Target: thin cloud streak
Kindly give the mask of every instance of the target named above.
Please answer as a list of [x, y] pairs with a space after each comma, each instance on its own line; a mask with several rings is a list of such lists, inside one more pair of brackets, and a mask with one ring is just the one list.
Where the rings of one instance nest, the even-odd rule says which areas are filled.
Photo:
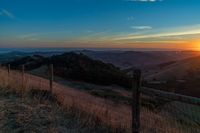
[[[144, 44], [142, 43], [149, 44], [155, 43], [162, 44], [164, 43], [169, 44], [179, 44], [188, 43], [188, 41], [184, 41], [172, 40], [160, 40], [154, 41], [155, 40], [151, 41], [134, 41], [134, 43], [140, 43]], [[130, 43], [130, 42], [129, 41], [129, 43]]]
[[135, 17], [131, 16], [126, 19], [130, 21], [133, 20], [135, 19], [133, 18]]
[[0, 14], [1, 16], [5, 16], [11, 19], [15, 19], [15, 16], [13, 15], [14, 14], [5, 9], [1, 9]]
[[25, 34], [18, 37], [19, 39], [24, 40], [35, 41], [39, 39], [37, 38], [38, 34], [36, 33], [28, 33], [30, 34]]
[[125, 1], [134, 2], [160, 2], [164, 0], [127, 0]]
[[150, 26], [131, 26], [132, 29], [141, 30], [148, 30], [153, 28]]
[[38, 34], [35, 33], [29, 33], [31, 34], [27, 34], [19, 36], [20, 39], [24, 39], [34, 37]]
[[118, 40], [130, 40], [145, 39], [157, 38], [168, 37], [174, 37], [192, 35], [200, 34], [200, 25], [196, 26], [198, 27], [188, 28], [179, 29], [175, 30], [177, 29], [172, 30], [172, 32], [166, 31], [166, 30], [164, 31], [163, 29], [164, 32], [151, 33], [147, 34], [129, 34], [121, 36], [115, 37], [113, 37], [113, 40], [117, 41]]

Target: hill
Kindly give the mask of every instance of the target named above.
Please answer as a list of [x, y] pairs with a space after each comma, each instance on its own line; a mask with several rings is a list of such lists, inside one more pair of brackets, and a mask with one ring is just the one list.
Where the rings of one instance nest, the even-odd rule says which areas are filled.
[[[47, 79], [43, 79], [39, 77], [28, 74], [25, 74], [27, 81], [25, 84], [25, 89], [31, 97], [30, 101], [26, 97], [20, 98], [16, 92], [14, 96], [10, 93], [0, 93], [0, 97], [2, 105], [0, 108], [3, 112], [0, 113], [0, 117], [3, 116], [0, 120], [3, 127], [7, 130], [15, 129], [20, 132], [24, 131], [25, 132], [33, 131], [44, 132], [67, 132], [67, 128], [74, 129], [69, 131], [70, 132], [109, 132], [105, 127], [98, 124], [104, 122], [105, 125], [111, 126], [111, 131], [124, 133], [131, 132], [131, 124], [132, 126], [131, 117], [131, 107], [126, 105], [113, 103], [112, 101], [108, 101], [104, 99], [95, 97], [81, 91], [76, 90], [73, 88], [67, 87], [54, 83], [53, 93], [54, 95], [47, 93], [49, 89], [49, 83]], [[166, 132], [166, 129], [173, 133], [176, 133], [185, 131], [185, 126], [188, 125], [189, 127], [187, 131], [192, 133], [194, 132], [198, 132], [198, 124], [196, 127], [196, 120], [198, 120], [197, 114], [190, 113], [194, 108], [190, 105], [181, 105], [177, 106], [177, 103], [173, 101], [160, 105], [165, 108], [160, 108], [153, 110], [145, 106], [141, 107], [141, 132], [157, 132], [162, 133]], [[0, 81], [0, 85], [4, 86], [8, 86], [9, 89], [13, 89], [17, 92], [21, 92], [22, 87], [21, 78], [21, 72], [12, 71], [8, 77], [6, 69], [1, 69], [0, 75], [1, 79]], [[55, 104], [54, 100], [58, 101], [59, 105], [61, 105], [61, 109]], [[190, 112], [184, 120], [185, 110]], [[174, 115], [180, 116], [180, 121], [178, 121]], [[2, 103], [3, 102], [2, 97], [7, 99], [5, 100], [6, 104]], [[9, 76], [11, 80], [6, 80]], [[45, 101], [49, 99], [51, 102]], [[6, 112], [6, 116], [2, 113]], [[189, 122], [191, 125], [185, 124]], [[49, 95], [52, 98], [48, 99]], [[75, 124], [78, 120], [78, 125]], [[18, 100], [15, 102], [17, 96]], [[88, 131], [88, 125], [93, 124], [90, 125]], [[195, 116], [195, 120], [193, 117], [190, 116]], [[179, 112], [181, 109], [181, 115]], [[62, 115], [66, 113], [68, 115]], [[83, 125], [81, 124], [83, 119]], [[79, 131], [79, 125], [81, 126]], [[71, 113], [73, 114], [71, 118]], [[34, 87], [34, 91], [32, 90]], [[83, 118], [79, 116], [83, 116]]]
[[[50, 57], [45, 57], [36, 55], [32, 56], [27, 56], [19, 59], [15, 59], [15, 60], [8, 63], [6, 64], [10, 64], [12, 68], [15, 68], [19, 69], [21, 65], [25, 65], [26, 70], [33, 71], [36, 69], [43, 68], [47, 65], [52, 64], [54, 65], [54, 71], [55, 75], [68, 79], [81, 81], [98, 84], [103, 85], [110, 85], [115, 84], [120, 86], [129, 87], [131, 86], [131, 81], [129, 77], [118, 68], [113, 65], [108, 63], [104, 63], [101, 61], [92, 59], [87, 56], [83, 54], [78, 54], [73, 52], [70, 52], [59, 55], [55, 55]], [[48, 71], [44, 69], [40, 69], [40, 73], [44, 73]]]
[[152, 74], [146, 77], [145, 79], [148, 80], [162, 80], [179, 79], [186, 79], [191, 78], [195, 76], [199, 75], [200, 71], [200, 56], [195, 57], [189, 58], [174, 62], [164, 63], [166, 64], [161, 64], [157, 66], [157, 73]]
[[63, 53], [66, 51], [72, 51], [72, 50], [76, 53], [82, 53], [95, 60], [100, 60], [104, 62], [105, 63], [110, 63], [120, 68], [121, 69], [126, 69], [132, 67], [138, 67], [142, 68], [146, 66], [155, 65], [176, 60], [180, 60], [191, 57], [196, 56], [200, 54], [199, 52], [191, 51], [133, 51], [113, 50], [96, 51], [94, 50], [78, 50], [68, 49], [58, 51], [52, 50], [44, 51], [46, 50], [38, 50], [33, 51], [35, 50], [28, 49], [30, 50], [25, 52], [23, 51], [16, 51], [5, 53], [0, 53], [0, 63], [4, 63], [12, 61], [13, 59], [17, 59], [28, 56], [38, 55], [46, 57], [49, 57], [54, 55], [58, 55]]
[[153, 70], [149, 70], [148, 74], [144, 77], [144, 80], [148, 82], [147, 86], [159, 89], [163, 89], [169, 91], [174, 91], [174, 92], [192, 96], [199, 97], [200, 95], [200, 75], [200, 56], [196, 56], [198, 57], [193, 57], [181, 60], [182, 61], [168, 62], [170, 63], [161, 64], [153, 68]]
[[11, 52], [5, 53], [0, 53], [0, 63], [3, 63], [1, 64], [12, 61], [14, 59], [21, 58], [25, 56], [28, 56], [28, 53], [21, 52], [15, 51]]
[[12, 52], [0, 53], [0, 63], [3, 64], [11, 61], [15, 59], [19, 59], [27, 56], [40, 55], [40, 56], [49, 57], [53, 55], [57, 55], [65, 52], [61, 51], [29, 51], [31, 52], [25, 51], [27, 52], [21, 51], [10, 51]]
[[67, 110], [60, 107], [56, 101], [52, 101], [51, 98], [44, 97], [42, 91], [36, 90], [28, 92], [22, 99], [18, 93], [13, 90], [7, 89], [0, 87], [0, 100], [1, 98], [0, 107], [0, 125], [2, 133], [13, 133], [30, 132], [41, 133], [39, 132], [48, 133], [53, 133], [57, 132], [62, 133], [75, 133], [80, 132], [84, 133], [93, 132], [97, 133], [108, 132], [113, 132], [109, 128], [98, 122], [90, 115], [84, 113], [72, 108]]
[[191, 51], [99, 51], [81, 50], [83, 51], [78, 51], [94, 59], [100, 60], [107, 63], [111, 63], [118, 67], [119, 67], [122, 69], [126, 69], [132, 67], [143, 68], [147, 66], [153, 65], [157, 65], [163, 63], [176, 60], [180, 60], [198, 55], [200, 54], [199, 52]]

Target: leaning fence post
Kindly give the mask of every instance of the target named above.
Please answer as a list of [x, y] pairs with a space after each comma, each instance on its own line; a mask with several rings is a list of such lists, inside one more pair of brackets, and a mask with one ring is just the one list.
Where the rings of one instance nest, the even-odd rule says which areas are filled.
[[53, 72], [53, 64], [51, 64], [50, 67], [50, 91], [52, 94], [53, 90], [53, 75], [54, 77]]
[[132, 100], [133, 98], [132, 103], [132, 133], [139, 133], [140, 131], [140, 95], [141, 79], [141, 70], [134, 70], [133, 73], [132, 84], [133, 82], [132, 88], [133, 86], [132, 90], [133, 88], [132, 92], [133, 90], [132, 95]]

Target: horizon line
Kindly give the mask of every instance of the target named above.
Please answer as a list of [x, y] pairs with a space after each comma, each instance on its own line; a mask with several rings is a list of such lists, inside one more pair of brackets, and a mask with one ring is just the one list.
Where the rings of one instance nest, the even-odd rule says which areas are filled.
[[7, 50], [11, 51], [20, 50], [41, 50], [39, 49], [44, 50], [54, 50], [52, 49], [59, 51], [64, 51], [68, 49], [69, 50], [92, 50], [96, 51], [94, 50], [101, 51], [164, 51], [162, 52], [167, 51], [190, 51], [199, 52], [199, 50], [189, 49], [176, 49], [170, 48], [172, 49], [168, 48], [110, 48], [112, 47], [108, 48], [104, 48], [88, 47], [83, 48], [85, 47], [0, 47], [0, 51]]

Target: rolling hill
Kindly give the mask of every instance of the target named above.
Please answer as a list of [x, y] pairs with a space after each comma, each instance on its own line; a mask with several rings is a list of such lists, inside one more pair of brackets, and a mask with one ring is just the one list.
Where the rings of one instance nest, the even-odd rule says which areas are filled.
[[163, 63], [171, 61], [180, 60], [191, 57], [196, 56], [200, 54], [199, 52], [191, 51], [99, 51], [81, 50], [83, 51], [78, 51], [94, 59], [100, 60], [107, 63], [111, 63], [118, 67], [119, 67], [122, 69], [126, 69], [132, 67], [142, 68], [142, 69], [147, 66], [157, 65]]
[[150, 87], [167, 91], [172, 91], [186, 95], [194, 96], [195, 97], [199, 97], [200, 95], [200, 70], [200, 56], [196, 56], [198, 57], [193, 57], [174, 62], [168, 63], [163, 64], [159, 65], [152, 70], [149, 70], [148, 74], [144, 77], [144, 79], [146, 82], [146, 86]]
[[[49, 64], [53, 64], [54, 66], [54, 71], [55, 75], [66, 79], [81, 81], [91, 83], [103, 85], [110, 85], [114, 84], [125, 87], [130, 87], [131, 85], [131, 81], [129, 77], [118, 68], [111, 64], [105, 63], [101, 61], [92, 59], [87, 56], [83, 54], [78, 54], [73, 52], [70, 52], [59, 55], [55, 55], [50, 57], [44, 57], [39, 55], [29, 56], [28, 56], [6, 63], [11, 65], [11, 68], [20, 69], [21, 65], [25, 65], [26, 70], [30, 71], [34, 71], [36, 69], [41, 71], [38, 73], [43, 73], [43, 74], [48, 75], [48, 73], [44, 74], [49, 71], [44, 69], [38, 69], [41, 68], [45, 68], [44, 66], [48, 66]], [[47, 70], [49, 68], [47, 67], [46, 67]]]
[[164, 80], [177, 79], [178, 80], [183, 79], [187, 79], [196, 76], [200, 74], [200, 56], [196, 56], [198, 57], [193, 57], [181, 60], [181, 61], [172, 62], [168, 64], [162, 64], [158, 65], [157, 70], [157, 72], [146, 77], [144, 78], [147, 80]]
[[[110, 63], [121, 69], [126, 69], [132, 67], [136, 67], [143, 68], [147, 66], [155, 65], [176, 60], [180, 60], [191, 57], [196, 56], [200, 54], [199, 52], [191, 51], [133, 51], [113, 50], [102, 51], [88, 50], [72, 50], [76, 53], [82, 53], [95, 60], [100, 60], [104, 62], [105, 63]], [[17, 59], [28, 56], [38, 55], [46, 57], [49, 57], [55, 55], [63, 54], [64, 50], [62, 51], [29, 51], [31, 52], [16, 51], [5, 53], [1, 53], [0, 56], [0, 63], [4, 63], [12, 61], [13, 59]], [[68, 52], [70, 51], [69, 49]]]

